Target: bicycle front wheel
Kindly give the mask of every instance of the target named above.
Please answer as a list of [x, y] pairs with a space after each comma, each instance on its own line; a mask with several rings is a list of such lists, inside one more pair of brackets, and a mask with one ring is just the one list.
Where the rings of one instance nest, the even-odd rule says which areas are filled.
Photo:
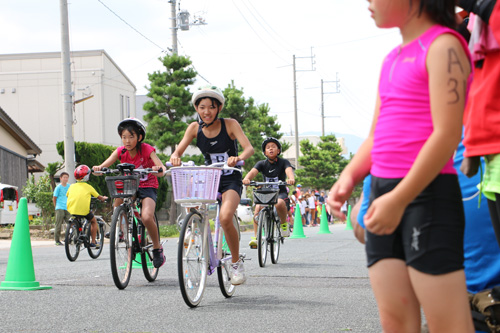
[[114, 282], [118, 289], [125, 289], [130, 280], [132, 269], [132, 236], [130, 232], [130, 223], [127, 212], [127, 208], [123, 206], [120, 206], [115, 208], [112, 218], [110, 236], [110, 254], [111, 270]]
[[[159, 272], [159, 268], [155, 268], [153, 264], [153, 243], [145, 226], [141, 225], [140, 239], [141, 247], [143, 251], [141, 254], [141, 261], [143, 272], [145, 277], [149, 282], [153, 282], [157, 277]], [[159, 236], [159, 231], [158, 222], [155, 213], [154, 217]]]
[[211, 235], [205, 235], [201, 216], [198, 213], [190, 212], [183, 221], [178, 244], [178, 275], [181, 292], [185, 303], [190, 307], [195, 307], [200, 303], [205, 289], [207, 276], [208, 262], [208, 245], [207, 238]]
[[[231, 259], [230, 260], [231, 255], [226, 244], [225, 243], [225, 239], [224, 234], [221, 227], [221, 232], [223, 233], [223, 237], [221, 237], [224, 241], [221, 253], [220, 263], [217, 268], [218, 280], [221, 292], [227, 298], [231, 297], [235, 291], [235, 286], [230, 281], [229, 274], [229, 270], [228, 266], [230, 265]], [[239, 225], [237, 229], [239, 231]], [[234, 224], [234, 217], [233, 222]]]
[[80, 250], [80, 246], [78, 224], [74, 220], [70, 220], [67, 225], [65, 237], [65, 249], [66, 255], [69, 261], [75, 261], [79, 254]]
[[268, 210], [264, 209], [259, 213], [258, 222], [257, 240], [258, 246], [258, 259], [260, 267], [264, 267], [266, 263], [269, 244], [268, 242], [269, 226], [269, 222], [270, 220]]
[[270, 241], [271, 239], [270, 249], [271, 261], [273, 264], [277, 264], [279, 256], [281, 240], [281, 234], [280, 225], [278, 221], [274, 220], [271, 222]]
[[[96, 247], [91, 247], [89, 246], [87, 250], [88, 250], [89, 256], [94, 259], [98, 258], [102, 252], [103, 248], [104, 240], [104, 221], [100, 218], [96, 218], [97, 220], [97, 224], [96, 243]], [[90, 227], [89, 229], [88, 238], [90, 242], [91, 240]], [[87, 224], [90, 226], [90, 223]]]

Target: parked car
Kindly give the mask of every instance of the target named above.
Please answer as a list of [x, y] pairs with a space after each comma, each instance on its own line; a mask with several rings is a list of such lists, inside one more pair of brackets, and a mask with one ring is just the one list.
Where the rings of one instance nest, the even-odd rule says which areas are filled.
[[251, 206], [251, 202], [250, 199], [246, 198], [241, 198], [237, 210], [237, 214], [240, 220], [240, 222], [252, 222], [253, 214], [253, 210]]
[[0, 183], [0, 224], [15, 224], [16, 217], [17, 213], [19, 200], [18, 193], [18, 187], [6, 184]]

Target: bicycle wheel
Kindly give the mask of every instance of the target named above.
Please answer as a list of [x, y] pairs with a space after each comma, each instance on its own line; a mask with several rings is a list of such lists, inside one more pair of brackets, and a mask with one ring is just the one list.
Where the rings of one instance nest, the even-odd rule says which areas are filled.
[[[145, 226], [140, 224], [140, 238], [141, 248], [144, 250], [141, 254], [141, 262], [143, 271], [145, 278], [150, 282], [154, 282], [158, 275], [159, 268], [155, 268], [153, 264], [153, 243]], [[155, 213], [154, 217], [156, 225], [157, 230], [159, 230], [158, 226], [158, 222]]]
[[[222, 252], [220, 264], [217, 268], [217, 272], [220, 289], [225, 298], [229, 298], [234, 294], [235, 290], [235, 285], [231, 284], [229, 276], [229, 272], [228, 265], [230, 264], [223, 260], [231, 256], [231, 255], [227, 248], [225, 243], [222, 248]], [[221, 228], [222, 235], [221, 239], [225, 239], [223, 232]], [[229, 261], [232, 259], [226, 259]], [[234, 218], [233, 221], [234, 224]]]
[[270, 232], [270, 251], [271, 261], [273, 264], [277, 264], [279, 256], [281, 240], [281, 233], [280, 226], [279, 222], [274, 219], [270, 222], [272, 226]]
[[269, 216], [267, 209], [263, 209], [259, 214], [258, 221], [257, 244], [258, 242], [258, 259], [260, 267], [264, 267], [266, 263], [268, 250], [268, 246], [269, 222], [270, 221]]
[[[104, 240], [104, 222], [101, 218], [96, 218], [97, 220], [97, 224], [96, 243], [96, 247], [88, 247], [87, 249], [90, 257], [94, 259], [98, 258], [102, 252], [103, 248]], [[89, 229], [88, 238], [90, 242], [91, 240], [90, 227]], [[90, 226], [90, 223], [87, 224]]]
[[81, 244], [79, 240], [79, 235], [78, 224], [75, 220], [70, 220], [67, 225], [65, 237], [65, 249], [66, 255], [69, 261], [75, 261], [79, 255], [80, 249]]
[[190, 307], [195, 307], [200, 303], [205, 289], [207, 276], [208, 262], [209, 258], [207, 237], [211, 235], [206, 235], [203, 227], [201, 215], [190, 211], [183, 222], [179, 238], [178, 249], [178, 275], [181, 292], [185, 303]]
[[132, 236], [130, 232], [130, 222], [128, 218], [127, 209], [125, 206], [120, 206], [115, 208], [112, 219], [110, 235], [110, 254], [111, 270], [114, 282], [118, 289], [125, 289], [130, 280], [132, 269]]

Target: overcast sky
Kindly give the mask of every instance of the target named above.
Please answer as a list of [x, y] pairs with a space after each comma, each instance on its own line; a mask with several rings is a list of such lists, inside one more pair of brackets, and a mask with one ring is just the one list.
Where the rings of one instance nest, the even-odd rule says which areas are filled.
[[[387, 30], [377, 29], [370, 16], [367, 0], [306, 0], [184, 0], [180, 2], [180, 9], [190, 11], [191, 19], [202, 16], [207, 25], [192, 26], [189, 31], [178, 31], [179, 53], [190, 57], [200, 76], [193, 90], [207, 81], [224, 89], [233, 80], [237, 88], [243, 88], [246, 97], [252, 97], [259, 103], [268, 103], [272, 114], [277, 116], [283, 132], [290, 134], [294, 129], [293, 77], [292, 60], [296, 55], [299, 133], [321, 132], [321, 78], [325, 81], [324, 90], [325, 132], [345, 133], [365, 137], [369, 129], [375, 100], [378, 77], [383, 57], [400, 42], [399, 32], [395, 29]], [[157, 59], [171, 48], [170, 5], [167, 0], [69, 0], [70, 47], [72, 51], [104, 49], [137, 87], [137, 94], [146, 94], [147, 74], [163, 68]], [[59, 1], [21, 0], [0, 0], [0, 52], [4, 54], [36, 52], [52, 52], [61, 50]], [[332, 94], [337, 90], [335, 82], [337, 73], [340, 80], [340, 94]], [[311, 54], [315, 57], [311, 63]]]

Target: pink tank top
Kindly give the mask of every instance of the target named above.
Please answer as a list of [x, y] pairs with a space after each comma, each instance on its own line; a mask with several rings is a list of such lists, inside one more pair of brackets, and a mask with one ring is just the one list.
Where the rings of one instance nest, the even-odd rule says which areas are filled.
[[[141, 150], [139, 154], [139, 152], [132, 158], [127, 150], [122, 146], [116, 149], [121, 163], [129, 163], [134, 164], [137, 169], [151, 168], [155, 165], [153, 160], [150, 157], [153, 152], [155, 152], [155, 148], [150, 145], [146, 143], [141, 143]], [[154, 174], [148, 174], [142, 176], [140, 180], [139, 187], [142, 188], [158, 188], [159, 184], [157, 178]]]
[[[374, 133], [374, 142], [371, 154], [372, 163], [371, 174], [381, 178], [404, 178], [409, 171], [422, 147], [433, 131], [433, 127], [430, 106], [428, 75], [426, 68], [426, 56], [430, 45], [440, 34], [449, 33], [455, 35], [460, 41], [470, 61], [470, 56], [466, 42], [456, 31], [436, 24], [418, 38], [403, 47], [399, 46], [390, 52], [384, 61], [380, 77], [379, 90], [381, 101], [380, 112]], [[453, 164], [453, 160], [451, 157], [440, 173], [447, 174], [456, 174]]]

